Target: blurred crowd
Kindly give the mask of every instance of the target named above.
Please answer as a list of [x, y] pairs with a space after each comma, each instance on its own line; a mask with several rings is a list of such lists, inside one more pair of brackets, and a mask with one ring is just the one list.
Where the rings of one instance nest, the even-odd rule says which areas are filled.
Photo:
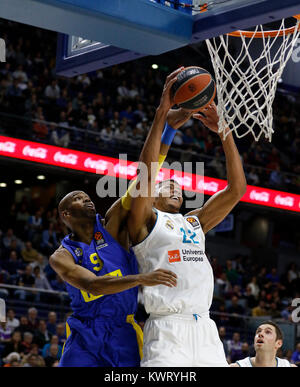
[[[0, 127], [5, 134], [18, 136], [59, 146], [82, 150], [83, 144], [85, 150], [98, 153], [129, 152], [136, 157], [146, 137], [157, 107], [166, 75], [175, 68], [185, 62], [186, 58], [177, 57], [169, 66], [160, 66], [156, 71], [142, 60], [127, 63], [71, 78], [57, 77], [55, 73], [56, 34], [5, 21], [5, 29], [2, 34], [7, 44], [7, 62], [0, 67], [0, 113], [18, 115], [22, 120], [5, 128], [4, 122], [8, 116], [2, 116]], [[244, 164], [248, 183], [277, 189], [290, 190], [295, 193], [300, 192], [300, 115], [300, 97], [296, 95], [286, 95], [278, 93], [273, 107], [274, 115], [274, 131], [272, 143], [262, 140], [257, 144], [251, 137], [236, 140]], [[223, 151], [217, 136], [211, 133], [198, 121], [190, 120], [176, 135], [171, 149], [180, 151], [182, 160], [205, 161], [205, 173], [213, 177], [225, 178], [225, 161]], [[171, 151], [169, 156], [178, 159], [178, 154]], [[204, 45], [199, 48], [203, 51], [202, 59], [206, 57]], [[209, 67], [209, 63], [203, 63], [201, 67]], [[33, 39], [36, 43], [34, 47], [30, 44]], [[166, 63], [171, 61], [166, 57]]]
[[60, 359], [66, 338], [65, 333], [65, 323], [57, 321], [57, 313], [50, 310], [46, 319], [40, 318], [38, 309], [34, 307], [29, 307], [26, 314], [17, 317], [14, 309], [7, 309], [6, 322], [0, 323], [0, 366], [5, 367], [57, 367]]
[[[5, 221], [3, 220], [0, 226], [0, 282], [20, 286], [37, 288], [46, 290], [65, 291], [65, 284], [56, 274], [48, 263], [49, 256], [58, 248], [63, 237], [68, 234], [68, 231], [59, 218], [57, 208], [51, 208], [46, 211], [42, 207], [37, 210], [33, 210], [25, 195], [20, 203], [12, 203], [9, 214]], [[42, 301], [57, 300], [60, 296], [40, 293], [16, 290], [13, 295], [15, 297], [22, 300], [33, 301]], [[6, 296], [13, 296], [6, 290], [0, 288], [0, 295], [7, 292]]]
[[[222, 325], [234, 327], [239, 327], [239, 319], [235, 319], [235, 315], [259, 317], [267, 316], [273, 319], [277, 318], [292, 322], [292, 300], [300, 297], [300, 268], [295, 262], [291, 262], [286, 268], [285, 272], [280, 275], [276, 267], [269, 267], [253, 263], [251, 259], [247, 256], [238, 255], [235, 259], [226, 260], [226, 265], [221, 265], [218, 261], [218, 257], [211, 257], [211, 262], [214, 274], [215, 281], [214, 300], [213, 309], [217, 312], [218, 325]], [[223, 313], [227, 313], [231, 315], [230, 317], [226, 316], [223, 320]]]

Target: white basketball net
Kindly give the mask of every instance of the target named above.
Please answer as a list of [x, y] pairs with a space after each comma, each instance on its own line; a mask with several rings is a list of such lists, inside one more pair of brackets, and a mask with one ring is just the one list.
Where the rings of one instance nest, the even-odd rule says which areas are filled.
[[[217, 89], [219, 124], [219, 133], [223, 133], [224, 140], [230, 132], [234, 131], [237, 137], [241, 138], [251, 132], [257, 142], [262, 134], [271, 142], [273, 130], [273, 112], [272, 107], [278, 82], [281, 76], [285, 66], [291, 55], [300, 33], [299, 28], [300, 21], [295, 19], [296, 28], [290, 33], [285, 33], [285, 20], [283, 19], [279, 30], [275, 37], [266, 36], [263, 25], [257, 26], [252, 37], [246, 37], [239, 31], [239, 37], [233, 37], [226, 35], [211, 39], [206, 41], [215, 72], [216, 85]], [[252, 58], [250, 53], [251, 47], [257, 38], [253, 37], [256, 32], [262, 32], [262, 51], [256, 59]], [[241, 47], [240, 52], [234, 54], [230, 52], [230, 39], [241, 39]], [[225, 132], [226, 127], [230, 129]]]

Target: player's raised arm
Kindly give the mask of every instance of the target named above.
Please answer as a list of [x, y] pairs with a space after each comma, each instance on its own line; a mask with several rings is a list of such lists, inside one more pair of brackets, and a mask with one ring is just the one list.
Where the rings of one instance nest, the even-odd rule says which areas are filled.
[[133, 288], [140, 285], [147, 286], [164, 285], [170, 287], [176, 286], [176, 275], [169, 270], [159, 269], [149, 273], [145, 274], [130, 275], [122, 277], [104, 276], [97, 276], [87, 269], [75, 263], [71, 254], [65, 248], [59, 248], [50, 258], [49, 262], [51, 266], [62, 279], [74, 287], [92, 294], [96, 296], [101, 295], [118, 293], [125, 290]]
[[[145, 230], [146, 225], [151, 221], [155, 220], [155, 215], [152, 209], [154, 198], [154, 192], [152, 192], [155, 181], [157, 168], [153, 167], [157, 162], [161, 145], [161, 140], [162, 134], [169, 111], [174, 104], [171, 94], [171, 88], [177, 79], [177, 75], [182, 69], [180, 68], [169, 75], [166, 80], [162, 94], [159, 107], [157, 108], [154, 120], [142, 150], [139, 161], [139, 173], [136, 187], [139, 191], [139, 196], [134, 195], [131, 202], [131, 210], [128, 219], [128, 226], [130, 237], [133, 243], [137, 243], [141, 237], [147, 230]], [[166, 144], [165, 152], [168, 150], [170, 144]]]
[[[138, 178], [137, 178], [131, 182], [127, 191], [121, 198], [115, 201], [105, 214], [105, 227], [110, 233], [122, 246], [128, 250], [129, 246], [129, 241], [127, 229], [127, 220], [128, 214], [131, 208], [132, 194], [136, 188]], [[167, 117], [161, 139], [158, 159], [154, 161], [158, 163], [155, 178], [162, 166], [177, 130], [180, 127], [189, 120], [192, 115], [192, 112], [181, 108], [177, 109], [170, 109], [168, 112]], [[183, 66], [176, 71], [176, 73], [182, 71]]]
[[[224, 141], [222, 136], [220, 136], [225, 154], [227, 175], [227, 187], [223, 190], [216, 193], [207, 201], [201, 209], [193, 210], [189, 214], [197, 215], [201, 224], [204, 233], [206, 233], [222, 221], [239, 201], [246, 191], [247, 185], [242, 163], [240, 156], [231, 133], [229, 133]], [[200, 120], [204, 125], [214, 132], [218, 134], [218, 117], [216, 107], [217, 106], [213, 103], [206, 108], [203, 112], [205, 116], [198, 114], [194, 114], [193, 117]]]
[[[129, 245], [127, 229], [127, 217], [131, 207], [131, 203], [132, 199], [131, 194], [136, 187], [137, 179], [131, 182], [127, 191], [121, 198], [115, 201], [105, 214], [105, 224], [106, 228], [110, 233], [121, 245], [127, 249]], [[190, 119], [192, 112], [181, 108], [179, 109], [170, 109], [167, 115], [167, 120], [161, 139], [158, 161], [158, 167], [155, 174], [157, 175], [162, 166], [177, 130], [181, 126]]]

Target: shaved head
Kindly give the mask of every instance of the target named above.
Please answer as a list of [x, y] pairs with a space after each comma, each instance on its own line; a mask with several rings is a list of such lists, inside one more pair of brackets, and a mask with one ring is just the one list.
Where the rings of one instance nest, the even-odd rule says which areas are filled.
[[94, 204], [91, 200], [88, 194], [83, 191], [73, 191], [64, 196], [60, 202], [58, 206], [58, 210], [60, 218], [66, 226], [68, 226], [72, 231], [81, 223], [90, 222], [94, 222], [96, 218], [96, 209]]
[[94, 204], [91, 200], [88, 194], [81, 190], [77, 190], [69, 193], [60, 201], [58, 208], [59, 214], [62, 221], [66, 225], [73, 231], [80, 223], [85, 222], [94, 222], [96, 217], [96, 209]]

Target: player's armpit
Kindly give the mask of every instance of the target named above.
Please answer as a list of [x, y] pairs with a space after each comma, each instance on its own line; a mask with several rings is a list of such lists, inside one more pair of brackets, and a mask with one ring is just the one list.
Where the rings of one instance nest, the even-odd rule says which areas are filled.
[[139, 213], [138, 212], [134, 212], [129, 216], [127, 221], [127, 225], [129, 232], [130, 238], [134, 246], [142, 241], [148, 236], [152, 229], [155, 223], [157, 218], [157, 214], [154, 212], [152, 208], [151, 208], [148, 213], [148, 214], [143, 216], [143, 218], [139, 217]]
[[123, 219], [128, 215], [128, 211], [122, 206], [121, 198], [117, 200], [112, 204], [112, 205], [107, 211], [105, 215], [105, 222], [109, 221], [112, 217], [119, 217], [122, 219]]

